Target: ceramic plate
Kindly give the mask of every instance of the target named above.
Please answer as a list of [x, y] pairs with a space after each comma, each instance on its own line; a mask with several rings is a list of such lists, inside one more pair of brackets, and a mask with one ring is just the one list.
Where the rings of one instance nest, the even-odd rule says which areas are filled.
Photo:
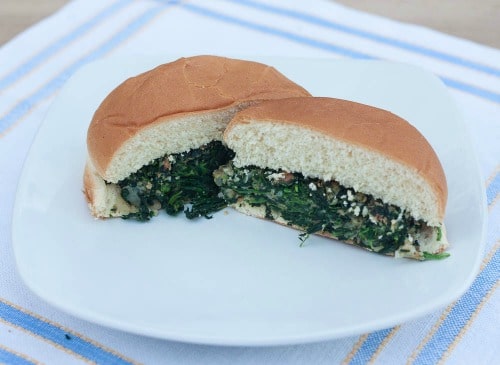
[[146, 224], [122, 220], [95, 220], [89, 214], [82, 191], [82, 174], [86, 158], [86, 131], [94, 111], [109, 91], [126, 78], [174, 58], [170, 57], [110, 58], [85, 66], [63, 88], [49, 111], [30, 150], [19, 184], [13, 220], [13, 244], [19, 272], [28, 287], [47, 302], [71, 314], [96, 323], [130, 332], [171, 340], [220, 345], [273, 345], [311, 342], [358, 334], [395, 325], [423, 315], [453, 301], [467, 289], [477, 272], [485, 231], [485, 199], [476, 158], [461, 117], [446, 89], [436, 77], [408, 65], [374, 61], [347, 61], [277, 58], [259, 60], [272, 65], [315, 95], [345, 98], [387, 109], [407, 119], [427, 137], [442, 162], [449, 184], [449, 197], [445, 222], [451, 244], [447, 260], [423, 262], [385, 257], [320, 237], [311, 237], [303, 247], [299, 246], [298, 232], [272, 223], [244, 216], [230, 209], [218, 213], [210, 220], [202, 219], [195, 221], [161, 215]]

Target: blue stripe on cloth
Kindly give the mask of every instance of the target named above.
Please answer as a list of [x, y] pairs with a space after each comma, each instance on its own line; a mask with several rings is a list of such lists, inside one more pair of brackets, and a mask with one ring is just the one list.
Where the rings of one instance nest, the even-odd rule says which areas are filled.
[[479, 274], [468, 291], [457, 301], [445, 319], [429, 341], [428, 341], [415, 360], [414, 364], [432, 364], [437, 363], [444, 353], [455, 340], [462, 329], [477, 309], [483, 299], [487, 294], [500, 279], [500, 249], [497, 249], [490, 261]]
[[451, 55], [425, 47], [413, 44], [392, 38], [383, 36], [370, 32], [337, 23], [317, 16], [266, 4], [251, 0], [228, 0], [232, 2], [261, 10], [296, 19], [312, 24], [353, 35], [373, 41], [400, 48], [409, 51], [450, 63], [465, 67], [491, 75], [500, 77], [500, 69], [481, 64], [459, 57]]
[[68, 334], [67, 332], [53, 324], [44, 321], [20, 310], [6, 303], [0, 301], [0, 317], [7, 322], [15, 326], [20, 327], [30, 332], [77, 354], [96, 363], [109, 364], [131, 364], [131, 363], [108, 351], [92, 343], [72, 334]]
[[498, 172], [492, 181], [491, 181], [486, 190], [487, 202], [489, 206], [493, 202], [500, 192], [500, 171], [499, 174]]
[[[166, 7], [158, 6], [148, 10], [128, 24], [125, 28], [116, 34], [109, 40], [82, 58], [71, 65], [26, 99], [25, 99], [12, 108], [4, 117], [0, 118], [0, 134], [7, 130], [9, 127], [25, 114], [39, 102], [53, 93], [62, 86], [71, 75], [78, 69], [85, 64], [101, 57], [110, 51], [137, 31]], [[167, 5], [175, 5], [178, 1], [171, 1]]]
[[373, 59], [373, 57], [358, 51], [352, 50], [329, 43], [278, 29], [268, 26], [250, 22], [243, 19], [223, 14], [200, 6], [187, 3], [181, 5], [188, 10], [195, 13], [240, 26], [264, 33], [273, 35], [290, 40], [294, 42], [337, 53], [349, 57], [367, 59]]
[[7, 351], [6, 349], [0, 348], [0, 363], [2, 364], [17, 365], [34, 365], [35, 363], [31, 361], [25, 359], [21, 357], [14, 353]]
[[392, 328], [376, 331], [369, 334], [366, 339], [351, 360], [349, 364], [354, 365], [361, 364], [367, 364], [373, 355], [383, 342], [385, 338], [389, 335], [392, 330]]
[[500, 103], [500, 94], [490, 91], [474, 86], [467, 84], [445, 77], [440, 77], [443, 82], [448, 86], [457, 90], [465, 92], [479, 97], [488, 100], [498, 103]]
[[128, 4], [132, 2], [132, 0], [120, 0], [105, 9], [86, 22], [79, 26], [68, 34], [52, 43], [28, 60], [0, 79], [0, 90], [5, 88], [14, 83], [37, 66], [78, 38], [84, 35], [95, 26]]
[[[370, 55], [322, 41], [300, 35], [275, 28], [255, 23], [239, 18], [221, 13], [213, 10], [196, 5], [186, 3], [182, 5], [185, 9], [197, 14], [260, 32], [284, 38], [291, 41], [342, 55], [348, 57], [367, 59], [377, 59]], [[458, 90], [495, 102], [500, 102], [500, 94], [457, 81], [446, 77], [441, 77], [441, 80], [447, 85]]]

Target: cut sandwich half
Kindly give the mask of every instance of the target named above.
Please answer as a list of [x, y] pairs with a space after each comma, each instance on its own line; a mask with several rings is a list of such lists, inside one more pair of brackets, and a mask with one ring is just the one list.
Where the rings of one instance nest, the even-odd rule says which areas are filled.
[[224, 141], [235, 154], [234, 159], [214, 172], [215, 181], [229, 205], [246, 214], [290, 226], [302, 231], [301, 239], [305, 240], [312, 233], [340, 240], [378, 253], [423, 260], [446, 257], [447, 238], [443, 222], [447, 197], [446, 179], [438, 157], [426, 139], [408, 122], [385, 110], [345, 100], [309, 97], [269, 101], [248, 108], [237, 113], [224, 132]]
[[88, 158], [84, 174], [84, 191], [91, 213], [97, 218], [120, 217], [148, 220], [162, 209], [174, 215], [182, 211], [190, 218], [209, 215], [225, 206], [224, 200], [217, 196], [219, 191], [213, 182], [212, 171], [232, 158], [232, 152], [228, 150], [222, 141], [222, 135], [227, 124], [236, 112], [265, 100], [311, 95], [307, 91], [271, 67], [260, 63], [214, 56], [197, 56], [182, 59], [162, 65], [123, 82], [106, 97], [96, 111], [90, 124], [87, 137]]

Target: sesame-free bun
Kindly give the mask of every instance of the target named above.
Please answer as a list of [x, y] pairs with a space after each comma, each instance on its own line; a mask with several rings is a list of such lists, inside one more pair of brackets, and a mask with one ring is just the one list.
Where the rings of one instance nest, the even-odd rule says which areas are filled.
[[292, 172], [299, 172], [308, 177], [320, 178], [326, 181], [335, 180], [343, 185], [408, 210], [414, 218], [424, 220], [430, 226], [442, 226], [447, 198], [447, 186], [443, 169], [433, 148], [417, 129], [403, 119], [385, 110], [354, 102], [331, 98], [309, 97], [267, 101], [238, 112], [228, 126], [224, 134], [224, 140], [235, 153], [234, 164], [239, 167], [253, 165], [263, 168], [281, 169]]
[[245, 107], [263, 100], [304, 96], [310, 95], [307, 91], [287, 78], [272, 67], [255, 62], [206, 55], [180, 59], [157, 67], [125, 81], [113, 90], [103, 101], [94, 114], [88, 130], [87, 145], [91, 169], [109, 183], [115, 183], [123, 179], [154, 159], [167, 154], [184, 152], [215, 140], [221, 140], [223, 131], [235, 112]]

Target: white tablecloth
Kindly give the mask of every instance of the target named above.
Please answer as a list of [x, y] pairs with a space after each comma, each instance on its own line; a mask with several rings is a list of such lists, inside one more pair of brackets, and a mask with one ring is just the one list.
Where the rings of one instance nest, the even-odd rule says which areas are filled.
[[[44, 363], [48, 364], [99, 363], [107, 364], [144, 363], [149, 364], [300, 363], [307, 364], [364, 363], [397, 364], [412, 363], [489, 364], [500, 363], [500, 249], [500, 51], [420, 27], [404, 24], [350, 9], [330, 1], [298, 1], [260, 0], [232, 1], [74, 0], [56, 13], [32, 27], [0, 48], [0, 277], [0, 362], [16, 364]], [[84, 64], [103, 57], [134, 54], [229, 54], [250, 54], [331, 58], [380, 59], [409, 63], [431, 71], [443, 80], [464, 116], [477, 152], [487, 196], [489, 222], [482, 266], [470, 289], [457, 301], [424, 317], [388, 329], [320, 343], [272, 347], [223, 347], [178, 343], [121, 332], [84, 321], [53, 308], [30, 292], [17, 275], [11, 240], [11, 221], [17, 183], [30, 145], [49, 106], [66, 80]]]

